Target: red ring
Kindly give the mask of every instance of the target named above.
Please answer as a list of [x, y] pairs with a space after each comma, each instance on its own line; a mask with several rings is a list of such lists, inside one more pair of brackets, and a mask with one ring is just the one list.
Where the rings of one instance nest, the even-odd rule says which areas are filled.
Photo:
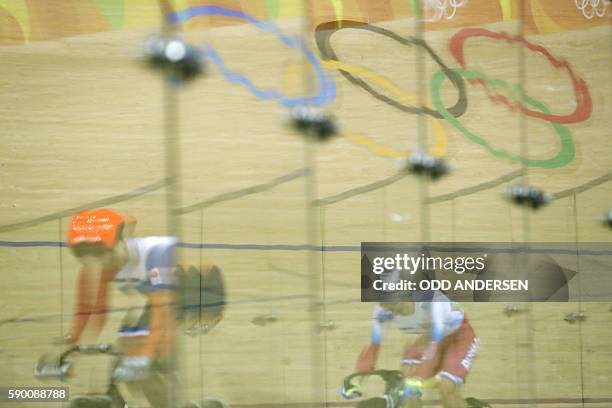
[[481, 28], [465, 28], [458, 32], [451, 38], [449, 43], [450, 51], [462, 68], [466, 68], [463, 50], [465, 41], [471, 37], [486, 37], [498, 40], [505, 40], [508, 42], [518, 42], [522, 44], [532, 51], [541, 53], [548, 59], [552, 66], [558, 69], [562, 68], [566, 69], [572, 79], [577, 105], [575, 111], [568, 115], [559, 115], [547, 114], [529, 109], [522, 103], [518, 101], [514, 102], [510, 101], [506, 96], [500, 94], [492, 93], [485, 81], [479, 78], [467, 80], [472, 84], [477, 83], [481, 84], [485, 89], [492, 102], [500, 102], [508, 106], [511, 111], [519, 109], [526, 115], [542, 119], [551, 122], [563, 124], [575, 123], [586, 120], [591, 116], [592, 110], [592, 100], [587, 86], [584, 80], [577, 78], [568, 61], [556, 59], [547, 49], [542, 46], [531, 43], [521, 36], [517, 35], [513, 36], [504, 32], [495, 32]]

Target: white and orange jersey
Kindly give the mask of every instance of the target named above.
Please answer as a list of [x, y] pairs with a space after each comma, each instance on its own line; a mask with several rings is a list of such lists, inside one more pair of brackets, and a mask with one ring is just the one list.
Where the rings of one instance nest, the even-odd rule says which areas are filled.
[[175, 259], [175, 252], [177, 241], [175, 237], [146, 237], [127, 240], [128, 250], [128, 263], [118, 271], [102, 270], [96, 298], [89, 297], [87, 288], [95, 285], [95, 277], [89, 276], [83, 268], [79, 275], [77, 295], [77, 312], [74, 318], [71, 343], [78, 344], [86, 328], [89, 329], [87, 342], [97, 338], [106, 322], [108, 293], [108, 284], [113, 280], [123, 293], [136, 292], [146, 295], [147, 301], [139, 320], [125, 319], [119, 330], [120, 337], [139, 337], [146, 338], [141, 347], [133, 350], [134, 355], [152, 356], [156, 355], [169, 355], [174, 346], [175, 316], [173, 305], [177, 283]]
[[117, 284], [119, 289], [124, 292], [137, 291], [143, 293], [147, 293], [162, 290], [176, 290], [175, 264], [176, 260], [175, 254], [177, 241], [175, 237], [157, 236], [153, 237], [136, 238], [127, 240], [130, 261], [116, 274], [113, 280]]
[[440, 341], [458, 330], [464, 320], [465, 316], [464, 312], [456, 302], [451, 302], [443, 293], [436, 291], [431, 302], [415, 302], [415, 309], [413, 314], [409, 315], [402, 315], [386, 310], [379, 305], [375, 306], [373, 315], [372, 338], [372, 344], [380, 344], [381, 340], [383, 325], [391, 324], [404, 331], [417, 332], [423, 333], [427, 332], [431, 332], [431, 337], [433, 341]]

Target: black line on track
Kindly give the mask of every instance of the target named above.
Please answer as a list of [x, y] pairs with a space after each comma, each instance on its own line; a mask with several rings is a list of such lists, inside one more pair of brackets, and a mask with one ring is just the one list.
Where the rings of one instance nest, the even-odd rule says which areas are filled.
[[159, 189], [167, 185], [168, 183], [167, 178], [159, 181], [133, 190], [128, 192], [94, 201], [64, 210], [49, 214], [29, 220], [0, 226], [0, 233], [13, 231], [23, 229], [47, 222], [71, 216], [75, 213], [86, 209], [100, 207], [123, 202]]
[[224, 193], [218, 195], [200, 202], [176, 210], [176, 214], [180, 215], [192, 212], [196, 210], [209, 207], [222, 202], [239, 199], [240, 198], [257, 193], [269, 190], [277, 186], [291, 181], [304, 176], [306, 173], [306, 169], [298, 169], [286, 174], [282, 175], [267, 182], [255, 185], [230, 192]]

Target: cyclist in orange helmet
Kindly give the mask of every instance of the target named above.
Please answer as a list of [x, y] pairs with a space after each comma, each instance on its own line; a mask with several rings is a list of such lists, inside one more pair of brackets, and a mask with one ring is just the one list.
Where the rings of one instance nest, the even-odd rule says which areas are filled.
[[78, 276], [76, 311], [71, 335], [68, 341], [72, 345], [95, 342], [106, 322], [108, 291], [109, 283], [114, 282], [123, 293], [139, 293], [147, 297], [147, 304], [141, 315], [135, 318], [128, 313], [121, 326], [119, 333], [122, 356], [112, 375], [115, 380], [140, 387], [153, 407], [165, 407], [167, 403], [167, 385], [163, 386], [162, 372], [169, 372], [177, 328], [177, 319], [194, 320], [192, 315], [197, 314], [198, 321], [209, 329], [220, 321], [225, 305], [225, 292], [220, 269], [215, 266], [181, 268], [176, 265], [175, 252], [177, 241], [175, 237], [161, 236], [131, 238], [137, 219], [109, 209], [84, 210], [73, 216], [68, 226], [68, 246], [82, 266]]

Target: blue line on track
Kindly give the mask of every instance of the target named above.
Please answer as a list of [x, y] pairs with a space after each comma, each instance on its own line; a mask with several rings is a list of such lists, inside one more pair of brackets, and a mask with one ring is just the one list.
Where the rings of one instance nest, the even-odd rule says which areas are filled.
[[[281, 251], [302, 251], [311, 250], [321, 252], [360, 252], [362, 248], [358, 245], [337, 245], [317, 246], [301, 244], [255, 244], [211, 243], [184, 243], [182, 242], [177, 245], [182, 248], [191, 249], [217, 249], [240, 250]], [[512, 253], [523, 251], [527, 253], [604, 256], [612, 256], [612, 250], [565, 249], [531, 248], [518, 246], [513, 248], [458, 247], [447, 247], [428, 245], [427, 249], [444, 252], [477, 252], [500, 253]], [[45, 241], [0, 241], [0, 247], [10, 247], [14, 248], [27, 247], [67, 247], [67, 242]], [[421, 250], [422, 246], [409, 246], [403, 247], [399, 246], [389, 245], [378, 249], [383, 251], [396, 250]]]

